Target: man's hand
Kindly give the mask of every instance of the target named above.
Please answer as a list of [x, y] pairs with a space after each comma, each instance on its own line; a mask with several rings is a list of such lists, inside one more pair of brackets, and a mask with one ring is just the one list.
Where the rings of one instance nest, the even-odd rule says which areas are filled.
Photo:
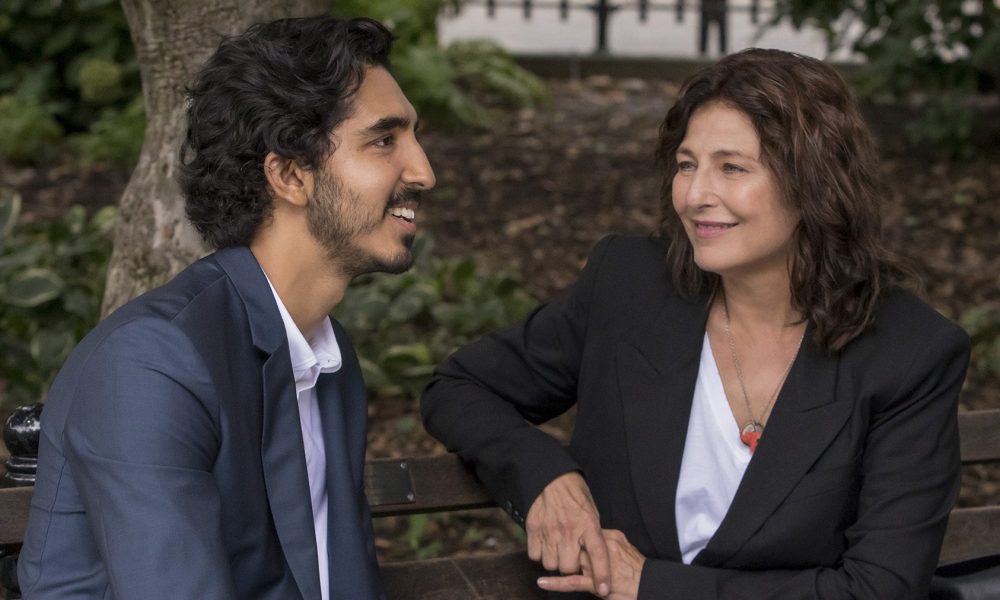
[[[611, 565], [611, 579], [613, 583], [608, 600], [636, 600], [642, 571], [646, 559], [635, 547], [630, 544], [623, 533], [617, 530], [603, 530], [602, 535], [606, 542]], [[595, 593], [593, 571], [590, 558], [585, 552], [581, 557], [582, 574], [569, 575], [561, 577], [543, 577], [538, 580], [539, 587], [546, 590], [560, 592], [572, 592], [577, 591]]]
[[588, 562], [588, 580], [592, 584], [586, 590], [604, 597], [610, 592], [612, 584], [606, 540], [601, 531], [599, 516], [588, 488], [580, 473], [572, 472], [560, 476], [548, 484], [529, 509], [526, 520], [528, 555], [534, 561], [540, 561], [546, 569], [568, 575], [581, 573], [581, 556], [585, 551]]

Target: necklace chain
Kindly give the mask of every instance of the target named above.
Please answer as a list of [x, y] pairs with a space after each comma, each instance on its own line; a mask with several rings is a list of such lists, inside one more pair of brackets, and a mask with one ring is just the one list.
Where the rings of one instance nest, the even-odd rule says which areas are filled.
[[[784, 370], [769, 400], [758, 418], [754, 418], [748, 393], [746, 388], [742, 366], [737, 353], [733, 334], [731, 330], [728, 306], [725, 296], [723, 295], [724, 328], [737, 377], [745, 403], [749, 420], [741, 429], [741, 438], [749, 432], [759, 434], [763, 432], [763, 426], [762, 422], [773, 404], [794, 362], [805, 335], [804, 330], [797, 344], [796, 349]], [[750, 444], [752, 449], [757, 443]]]

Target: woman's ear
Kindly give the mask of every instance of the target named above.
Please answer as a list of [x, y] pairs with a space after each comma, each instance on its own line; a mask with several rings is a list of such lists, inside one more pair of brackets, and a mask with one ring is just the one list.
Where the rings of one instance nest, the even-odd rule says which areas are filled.
[[273, 152], [269, 152], [262, 163], [266, 179], [276, 202], [285, 202], [301, 208], [305, 207], [313, 191], [313, 172], [296, 161], [279, 156]]

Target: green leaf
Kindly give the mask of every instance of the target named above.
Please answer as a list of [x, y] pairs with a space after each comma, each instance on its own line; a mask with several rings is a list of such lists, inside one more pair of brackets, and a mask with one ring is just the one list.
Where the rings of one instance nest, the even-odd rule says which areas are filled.
[[79, 236], [83, 231], [86, 220], [86, 213], [84, 208], [79, 205], [74, 205], [67, 210], [63, 217], [63, 221], [67, 228], [70, 235], [74, 237]]
[[389, 373], [397, 373], [415, 366], [429, 365], [433, 365], [434, 362], [430, 351], [426, 344], [418, 342], [417, 343], [393, 345], [386, 349], [380, 356], [380, 362]]
[[5, 188], [0, 188], [0, 244], [4, 241], [13, 228], [19, 216], [21, 208], [21, 196], [16, 191]]
[[117, 213], [117, 207], [113, 206], [105, 206], [93, 215], [88, 226], [91, 232], [101, 235], [111, 233], [114, 229], [116, 223]]
[[382, 368], [376, 363], [363, 357], [359, 356], [359, 364], [361, 368], [363, 378], [368, 388], [373, 389], [385, 388], [392, 385]]
[[52, 300], [60, 295], [64, 286], [63, 280], [55, 273], [46, 269], [35, 268], [26, 270], [8, 283], [5, 296], [5, 300], [12, 305], [24, 308], [31, 308]]
[[30, 353], [41, 368], [52, 368], [61, 365], [72, 349], [76, 341], [72, 332], [64, 330], [50, 330], [46, 329], [38, 332], [32, 339], [30, 345]]
[[35, 243], [28, 244], [8, 255], [0, 257], [0, 272], [9, 272], [15, 269], [39, 264], [42, 260], [51, 250], [48, 244], [35, 242]]
[[50, 37], [46, 38], [42, 46], [42, 55], [46, 57], [53, 57], [70, 48], [76, 38], [78, 31], [78, 25], [75, 23], [69, 23], [56, 30]]
[[83, 318], [90, 319], [95, 311], [100, 298], [97, 294], [89, 293], [81, 289], [72, 289], [66, 293], [63, 302], [63, 307], [68, 313], [76, 315]]

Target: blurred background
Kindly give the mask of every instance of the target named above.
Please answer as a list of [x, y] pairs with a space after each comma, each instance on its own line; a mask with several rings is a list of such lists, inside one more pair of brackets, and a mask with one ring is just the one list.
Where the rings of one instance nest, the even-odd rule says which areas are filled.
[[[657, 226], [659, 175], [651, 158], [659, 125], [686, 75], [716, 57], [750, 46], [777, 47], [832, 61], [852, 83], [879, 141], [889, 193], [883, 200], [886, 236], [923, 278], [922, 296], [973, 336], [973, 361], [961, 402], [963, 410], [1000, 407], [1000, 1], [855, 0], [706, 0], [702, 2], [583, 0], [336, 0], [325, 3], [335, 14], [377, 17], [395, 31], [394, 74], [426, 123], [421, 136], [439, 183], [420, 210], [419, 262], [409, 274], [360, 277], [336, 311], [358, 346], [370, 392], [370, 456], [377, 457], [440, 453], [445, 451], [422, 431], [416, 400], [433, 367], [458, 346], [512, 321], [572, 283], [593, 243], [609, 232], [652, 232]], [[147, 118], [137, 55], [122, 6], [111, 0], [8, 0], [0, 4], [0, 412], [40, 400], [69, 350], [99, 320], [120, 201], [142, 151]], [[508, 550], [524, 543], [521, 532], [498, 510], [378, 519], [378, 548], [384, 560]], [[966, 467], [961, 504], [1000, 504], [1000, 475], [994, 467]], [[571, 413], [543, 427], [561, 439], [569, 439]], [[189, 2], [159, 3], [181, 12]], [[152, 173], [156, 155], [138, 167]]]

